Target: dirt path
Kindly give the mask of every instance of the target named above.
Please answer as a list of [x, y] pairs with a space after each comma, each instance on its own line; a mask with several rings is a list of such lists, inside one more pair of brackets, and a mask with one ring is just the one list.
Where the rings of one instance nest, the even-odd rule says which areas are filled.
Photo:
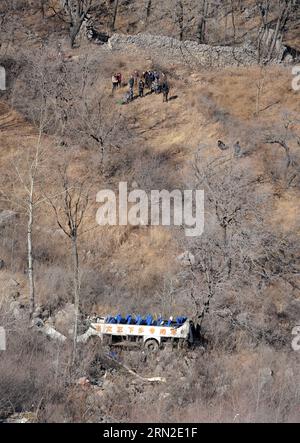
[[30, 130], [30, 125], [26, 123], [22, 117], [10, 107], [7, 103], [1, 102], [0, 103], [0, 132], [13, 131], [19, 131], [22, 127], [24, 130], [26, 126], [27, 127], [26, 134], [28, 131], [29, 128]]

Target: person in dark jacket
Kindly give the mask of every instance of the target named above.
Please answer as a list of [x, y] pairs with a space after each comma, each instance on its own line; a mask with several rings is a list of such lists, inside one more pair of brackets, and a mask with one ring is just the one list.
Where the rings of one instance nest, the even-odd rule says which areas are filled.
[[156, 78], [152, 84], [152, 90], [156, 93], [154, 94], [159, 94], [161, 91], [161, 86], [158, 80]]
[[129, 88], [133, 89], [135, 80], [134, 81], [134, 76], [131, 76], [128, 83], [129, 84]]
[[143, 74], [143, 78], [145, 83], [145, 87], [149, 89], [150, 88], [149, 73], [150, 72], [146, 71]]
[[138, 86], [139, 90], [139, 97], [143, 97], [144, 95], [144, 90], [145, 84], [143, 80], [141, 79], [140, 78]]
[[128, 83], [129, 87], [130, 101], [133, 101], [134, 97], [134, 82], [135, 84], [134, 76], [131, 76]]
[[149, 73], [149, 78], [151, 83], [154, 82], [155, 78], [154, 73], [155, 72], [151, 71]]
[[161, 87], [161, 88], [163, 95], [163, 102], [168, 102], [168, 97], [170, 89], [169, 84], [165, 81], [164, 81]]

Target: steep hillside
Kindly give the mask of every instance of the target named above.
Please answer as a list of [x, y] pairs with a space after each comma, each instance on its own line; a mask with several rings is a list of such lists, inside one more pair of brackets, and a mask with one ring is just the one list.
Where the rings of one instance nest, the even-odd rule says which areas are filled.
[[[154, 49], [138, 43], [144, 36], [120, 38], [122, 45], [96, 45], [82, 39], [80, 46], [71, 50], [66, 27], [57, 28], [58, 16], [40, 20], [40, 11], [33, 16], [17, 8], [8, 19], [22, 17], [11, 42], [3, 40], [1, 63], [7, 67], [9, 83], [0, 100], [0, 246], [0, 324], [10, 331], [5, 359], [0, 360], [0, 419], [25, 410], [34, 415], [33, 421], [181, 422], [216, 421], [240, 422], [299, 421], [299, 354], [291, 349], [292, 329], [298, 324], [300, 312], [299, 281], [300, 153], [299, 92], [292, 90], [292, 65], [232, 63], [209, 65], [188, 63], [186, 59], [157, 45]], [[107, 348], [91, 344], [79, 347], [75, 364], [71, 365], [71, 341], [60, 345], [39, 335], [29, 320], [28, 207], [32, 171], [36, 172], [34, 186], [34, 213], [32, 229], [36, 314], [65, 335], [72, 334], [74, 311], [74, 266], [71, 241], [61, 228], [68, 229], [68, 222], [62, 222], [66, 206], [65, 194], [80, 192], [89, 198], [78, 238], [81, 332], [86, 329], [85, 319], [92, 314], [148, 314], [168, 316], [187, 315], [200, 325], [201, 342], [189, 350], [162, 350], [156, 355], [124, 350], [117, 354], [115, 366], [107, 357]], [[126, 182], [129, 190], [175, 190], [200, 189], [205, 191], [205, 225], [202, 237], [187, 238], [183, 227], [147, 226], [98, 226], [96, 220], [98, 191], [108, 189], [117, 192], [120, 182]], [[168, 14], [153, 5], [148, 22], [136, 19], [140, 10], [134, 1], [121, 2], [116, 28], [118, 32], [145, 31], [176, 35]], [[122, 104], [128, 80], [134, 71], [156, 70], [165, 75], [170, 85], [169, 102], [164, 104], [162, 94], [149, 93], [126, 104]], [[237, 29], [246, 33], [258, 18], [250, 9], [250, 0], [236, 18]], [[165, 377], [166, 382], [152, 384], [125, 371], [122, 363], [144, 376]], [[122, 71], [123, 85], [111, 94], [111, 75]], [[211, 43], [231, 43], [231, 38], [212, 39]], [[185, 36], [192, 39], [192, 27], [185, 30]], [[32, 34], [23, 41], [28, 26]], [[211, 26], [219, 17], [212, 15]], [[110, 17], [105, 9], [101, 17]]]

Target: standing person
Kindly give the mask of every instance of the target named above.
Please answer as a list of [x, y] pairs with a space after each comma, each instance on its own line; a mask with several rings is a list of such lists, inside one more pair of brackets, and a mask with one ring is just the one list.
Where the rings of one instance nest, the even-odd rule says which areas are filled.
[[146, 87], [149, 89], [150, 89], [150, 78], [149, 73], [147, 70], [144, 74], [144, 78]]
[[133, 101], [134, 97], [134, 93], [133, 88], [130, 88], [129, 91], [129, 100], [130, 102]]
[[129, 80], [129, 89], [130, 97], [130, 101], [132, 101], [134, 97], [134, 91], [133, 91], [135, 80], [134, 81], [134, 76], [132, 75]]
[[135, 81], [134, 78], [133, 74], [130, 78], [128, 84], [130, 89], [131, 87], [133, 89]]
[[64, 58], [64, 56], [62, 48], [62, 44], [59, 42], [57, 46], [58, 54], [59, 58], [62, 59]]
[[154, 72], [152, 71], [149, 72], [149, 77], [151, 84], [153, 83], [155, 79], [154, 74]]
[[117, 90], [118, 84], [118, 79], [116, 74], [113, 74], [112, 77], [112, 93], [113, 95], [116, 88]]
[[143, 80], [141, 79], [140, 79], [138, 87], [139, 87], [139, 97], [141, 97], [141, 99], [144, 95], [144, 90], [145, 84]]
[[120, 88], [122, 84], [122, 73], [117, 73], [117, 76], [116, 76], [118, 80], [118, 87]]
[[156, 79], [155, 79], [152, 84], [152, 88], [155, 93], [155, 94], [159, 94], [161, 91], [161, 87], [158, 80]]
[[137, 85], [138, 83], [138, 79], [140, 78], [140, 74], [139, 73], [137, 70], [135, 70], [133, 75], [134, 79], [134, 84]]
[[142, 74], [142, 78], [144, 82], [146, 87], [147, 87], [147, 73], [145, 70]]
[[159, 83], [160, 77], [160, 76], [159, 72], [155, 71], [153, 72], [154, 80], [157, 80]]
[[170, 89], [169, 84], [168, 85], [167, 81], [164, 81], [161, 88], [163, 93], [163, 102], [168, 102], [168, 97]]

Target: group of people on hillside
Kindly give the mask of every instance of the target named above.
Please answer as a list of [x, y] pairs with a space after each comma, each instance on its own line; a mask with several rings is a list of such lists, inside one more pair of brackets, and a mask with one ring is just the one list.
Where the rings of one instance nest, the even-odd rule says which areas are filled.
[[[166, 75], [157, 71], [145, 71], [140, 75], [139, 71], [135, 71], [130, 77], [128, 83], [129, 89], [126, 93], [123, 99], [123, 103], [128, 103], [134, 100], [134, 89], [136, 86], [138, 93], [138, 97], [142, 98], [146, 88], [151, 93], [159, 94], [162, 93], [163, 95], [163, 102], [168, 102], [169, 98], [168, 98], [170, 89], [168, 81]], [[112, 93], [114, 94], [115, 90], [122, 86], [122, 73], [113, 74], [112, 79]]]

